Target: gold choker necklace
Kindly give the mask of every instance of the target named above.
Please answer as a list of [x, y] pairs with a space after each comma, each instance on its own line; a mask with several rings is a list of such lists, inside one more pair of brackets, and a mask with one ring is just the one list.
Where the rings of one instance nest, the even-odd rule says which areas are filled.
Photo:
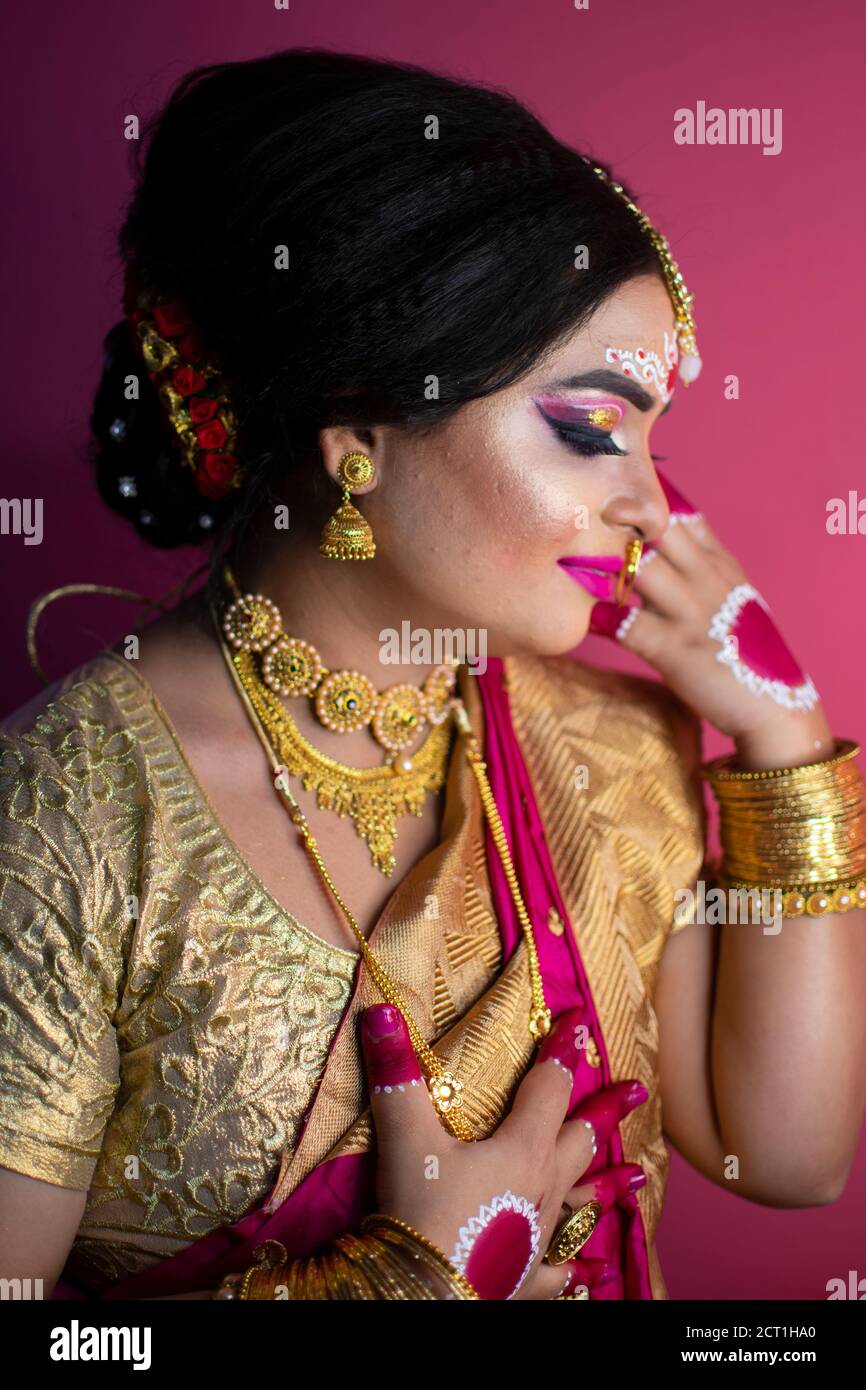
[[[399, 815], [423, 815], [427, 791], [438, 793], [445, 781], [452, 733], [451, 714], [456, 683], [456, 665], [435, 667], [421, 690], [406, 684], [390, 687], [378, 695], [369, 679], [355, 671], [328, 671], [314, 647], [284, 633], [278, 608], [263, 595], [241, 594], [227, 565], [224, 577], [235, 597], [223, 616], [221, 628], [234, 649], [229, 657], [255, 712], [266, 729], [285, 773], [300, 778], [305, 789], [316, 791], [318, 806], [351, 818], [359, 836], [367, 843], [374, 866], [388, 878], [397, 867], [393, 851]], [[302, 735], [279, 695], [314, 695], [320, 721], [334, 731], [347, 731], [372, 725], [373, 735], [385, 750], [385, 763], [373, 768], [352, 768], [321, 752]], [[429, 724], [431, 729], [420, 745], [408, 752], [407, 745]]]
[[386, 752], [386, 762], [394, 762], [428, 725], [439, 726], [447, 721], [456, 685], [457, 660], [435, 666], [420, 689], [407, 683], [391, 686], [378, 694], [371, 680], [358, 670], [328, 670], [314, 645], [285, 633], [277, 606], [262, 594], [241, 593], [229, 565], [224, 566], [224, 581], [235, 597], [223, 616], [223, 631], [235, 650], [258, 655], [257, 673], [262, 683], [277, 696], [314, 698], [313, 710], [321, 723], [332, 732], [349, 733], [368, 726], [374, 738]]

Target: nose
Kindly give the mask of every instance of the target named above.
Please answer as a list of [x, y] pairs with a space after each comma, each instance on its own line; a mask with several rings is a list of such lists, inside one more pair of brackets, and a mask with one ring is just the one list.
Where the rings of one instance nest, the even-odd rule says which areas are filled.
[[668, 496], [662, 482], [653, 465], [649, 462], [647, 467], [634, 482], [627, 492], [622, 492], [609, 500], [604, 510], [603, 519], [612, 529], [625, 528], [643, 540], [645, 545], [656, 543], [666, 530], [671, 513]]

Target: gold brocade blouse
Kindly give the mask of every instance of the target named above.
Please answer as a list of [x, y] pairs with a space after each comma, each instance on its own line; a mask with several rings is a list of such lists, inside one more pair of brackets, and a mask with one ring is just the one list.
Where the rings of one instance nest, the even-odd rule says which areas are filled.
[[[278, 904], [229, 839], [152, 690], [123, 658], [105, 650], [0, 724], [0, 1166], [89, 1194], [66, 1276], [94, 1291], [177, 1251], [218, 1225], [235, 1221], [271, 1190], [312, 1102], [336, 1030], [353, 992], [358, 954], [323, 941]], [[614, 1078], [640, 1076], [654, 1096], [621, 1125], [626, 1160], [644, 1164], [649, 1180], [639, 1197], [649, 1244], [654, 1297], [667, 1296], [652, 1242], [663, 1203], [667, 1164], [657, 1092], [657, 1029], [651, 995], [659, 956], [673, 928], [673, 890], [693, 883], [703, 857], [703, 808], [695, 771], [701, 755], [698, 722], [656, 682], [604, 672], [570, 660], [521, 657], [505, 664], [515, 726], [536, 791], [555, 867], [596, 1003]], [[443, 958], [431, 962], [430, 1038], [472, 1005], [501, 969], [501, 950], [483, 854], [483, 823], [471, 775], [458, 775], [452, 758], [442, 825], [448, 882], [460, 868]], [[391, 920], [419, 889], [411, 871], [384, 909]], [[588, 768], [586, 790], [574, 793], [578, 765]], [[471, 692], [473, 726], [480, 731], [480, 699]]]

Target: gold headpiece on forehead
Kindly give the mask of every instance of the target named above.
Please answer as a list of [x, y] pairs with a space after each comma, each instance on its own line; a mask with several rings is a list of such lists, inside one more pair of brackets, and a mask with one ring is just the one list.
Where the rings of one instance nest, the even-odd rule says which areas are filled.
[[674, 309], [676, 321], [676, 337], [680, 352], [678, 373], [685, 386], [697, 379], [702, 367], [702, 361], [697, 348], [694, 319], [691, 310], [694, 297], [686, 288], [681, 272], [671, 254], [668, 241], [653, 225], [650, 220], [628, 196], [621, 184], [613, 181], [604, 169], [584, 156], [592, 171], [617, 193], [637, 218], [639, 223], [654, 245], [660, 260], [662, 272]]

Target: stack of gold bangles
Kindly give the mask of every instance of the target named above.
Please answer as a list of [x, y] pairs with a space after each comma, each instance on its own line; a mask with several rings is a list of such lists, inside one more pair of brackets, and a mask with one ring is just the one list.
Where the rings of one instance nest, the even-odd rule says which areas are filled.
[[861, 748], [851, 740], [837, 740], [834, 755], [821, 762], [790, 768], [746, 771], [731, 766], [734, 755], [712, 760], [702, 769], [719, 803], [722, 860], [718, 877], [722, 888], [757, 892], [779, 890], [783, 917], [844, 912], [866, 905], [866, 787], [855, 761]]
[[[228, 1274], [213, 1298], [255, 1301], [438, 1300], [443, 1296], [462, 1301], [479, 1300], [479, 1293], [438, 1247], [406, 1223], [389, 1215], [377, 1213], [363, 1217], [360, 1235], [348, 1232], [336, 1238], [326, 1250], [288, 1262], [286, 1248], [277, 1240], [267, 1240], [253, 1252], [255, 1263], [243, 1273]], [[555, 1266], [571, 1262], [589, 1238], [603, 1213], [600, 1203], [592, 1199], [570, 1213], [555, 1232], [544, 1261]], [[556, 1296], [561, 1301], [588, 1301], [588, 1289], [579, 1285], [577, 1291]]]
[[348, 1232], [335, 1239], [327, 1250], [288, 1263], [286, 1249], [278, 1241], [267, 1241], [255, 1251], [256, 1263], [243, 1273], [226, 1276], [215, 1298], [249, 1300], [440, 1300], [435, 1281], [448, 1292], [446, 1296], [462, 1301], [479, 1299], [471, 1284], [432, 1242], [399, 1219], [379, 1213], [364, 1217], [360, 1236]]

